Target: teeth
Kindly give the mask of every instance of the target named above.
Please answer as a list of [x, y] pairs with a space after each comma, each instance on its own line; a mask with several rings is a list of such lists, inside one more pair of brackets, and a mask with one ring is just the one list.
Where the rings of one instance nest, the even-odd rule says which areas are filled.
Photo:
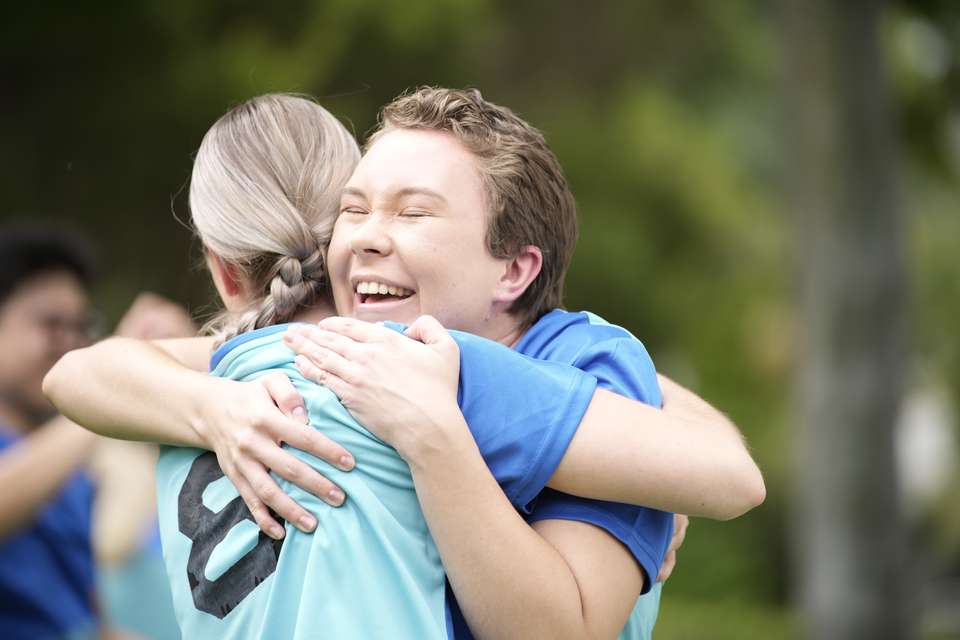
[[404, 297], [411, 295], [413, 292], [404, 288], [394, 286], [372, 281], [358, 282], [356, 288], [356, 292], [360, 294], [369, 294], [390, 295]]

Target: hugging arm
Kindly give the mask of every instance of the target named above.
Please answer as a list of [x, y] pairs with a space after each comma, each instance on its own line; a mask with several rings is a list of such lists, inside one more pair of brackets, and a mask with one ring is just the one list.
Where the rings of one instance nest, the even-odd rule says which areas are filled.
[[[297, 361], [302, 373], [332, 388], [359, 421], [397, 449], [410, 466], [422, 508], [469, 626], [478, 637], [613, 638], [620, 631], [646, 581], [656, 579], [669, 533], [671, 515], [662, 513], [652, 518], [659, 523], [642, 535], [651, 553], [640, 556], [607, 529], [557, 513], [528, 526], [491, 472], [477, 443], [456, 403], [460, 360], [457, 344], [434, 320], [422, 317], [408, 332], [425, 344], [407, 340], [389, 329], [343, 319], [329, 319], [320, 324], [331, 331], [301, 328], [288, 333], [289, 343], [302, 354]], [[554, 480], [577, 488], [576, 471], [586, 465], [590, 490], [617, 492], [615, 496], [642, 494], [673, 500], [669, 495], [650, 493], [657, 490], [652, 461], [608, 454], [591, 462], [596, 443], [604, 444], [602, 429], [570, 444], [565, 457], [574, 461], [554, 474]], [[623, 422], [621, 398], [604, 391], [596, 391], [586, 422], [600, 429], [612, 422]], [[612, 469], [642, 478], [633, 484], [619, 485], [606, 478]], [[604, 443], [615, 448], [622, 433], [613, 431], [615, 438]], [[469, 393], [461, 388], [461, 403]]]
[[[44, 379], [44, 392], [63, 414], [92, 431], [110, 437], [213, 449], [221, 466], [236, 486], [261, 529], [274, 537], [282, 537], [283, 529], [269, 513], [268, 506], [281, 517], [303, 529], [312, 531], [314, 523], [311, 515], [279, 489], [269, 470], [336, 505], [343, 500], [330, 497], [334, 484], [277, 444], [282, 441], [348, 471], [353, 466], [353, 459], [347, 451], [308, 425], [302, 400], [286, 377], [279, 373], [264, 376], [252, 382], [239, 382], [211, 376], [206, 371], [213, 343], [211, 338], [192, 338], [151, 342], [126, 338], [110, 338], [92, 346], [67, 353]], [[247, 454], [252, 451], [258, 452], [258, 458]]]
[[[766, 495], [762, 476], [735, 427], [721, 414], [693, 394], [663, 377], [666, 384], [663, 410], [598, 387], [574, 435], [547, 486], [573, 495], [636, 505], [667, 511], [722, 520], [735, 518], [761, 503]], [[394, 331], [333, 317], [320, 324], [332, 330], [308, 326], [288, 331], [288, 344], [300, 354], [297, 362], [306, 377], [323, 382], [340, 395], [336, 386], [343, 383], [333, 369], [338, 366], [354, 372], [354, 379], [345, 381], [354, 389], [371, 385], [368, 372], [349, 365], [354, 360], [359, 368], [373, 363], [365, 345], [386, 343], [393, 352], [376, 355], [381, 369], [391, 366], [398, 372], [409, 362], [427, 362], [430, 356]], [[376, 402], [357, 418], [363, 423], [383, 424], [383, 415], [405, 416], [392, 431], [380, 435], [390, 442], [414, 441], [422, 436], [418, 423], [427, 419], [421, 412], [400, 414], [390, 395], [377, 388]], [[375, 342], [361, 343], [335, 332], [346, 327], [361, 327], [364, 338]], [[427, 390], [420, 396], [431, 399], [440, 397], [440, 391]], [[555, 363], [539, 363], [544, 367], [571, 368]], [[431, 330], [447, 332], [431, 319]], [[441, 344], [456, 346], [448, 334]], [[408, 374], [413, 381], [422, 379], [418, 374]], [[600, 379], [602, 386], [619, 388]], [[530, 360], [515, 353], [517, 361]]]
[[725, 417], [691, 393], [672, 383], [662, 410], [599, 388], [548, 486], [569, 494], [651, 507], [656, 509], [721, 520], [733, 519], [762, 503], [765, 493], [763, 479], [737, 431]]

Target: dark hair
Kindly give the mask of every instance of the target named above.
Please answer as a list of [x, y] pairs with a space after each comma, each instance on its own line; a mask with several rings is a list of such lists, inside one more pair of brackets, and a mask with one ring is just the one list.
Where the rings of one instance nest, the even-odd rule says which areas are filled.
[[76, 234], [60, 230], [40, 223], [13, 223], [0, 226], [0, 304], [4, 303], [7, 299], [23, 282], [40, 273], [54, 271], [66, 271], [77, 277], [84, 287], [90, 287], [94, 277], [94, 264], [92, 252], [87, 244]]

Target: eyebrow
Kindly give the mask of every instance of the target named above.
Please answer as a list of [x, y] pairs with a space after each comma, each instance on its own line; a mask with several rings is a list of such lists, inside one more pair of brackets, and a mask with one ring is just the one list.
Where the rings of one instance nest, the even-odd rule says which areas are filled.
[[345, 196], [350, 195], [362, 198], [366, 197], [364, 192], [362, 190], [352, 187], [344, 187], [341, 191], [341, 196]]
[[413, 195], [421, 195], [433, 198], [443, 203], [448, 202], [444, 196], [437, 192], [428, 188], [422, 187], [408, 187], [399, 190], [394, 195], [398, 199]]
[[[429, 197], [437, 200], [445, 204], [447, 203], [447, 199], [439, 193], [431, 189], [424, 187], [406, 187], [391, 194], [392, 199], [400, 199], [415, 195], [420, 195]], [[345, 187], [341, 192], [341, 196], [355, 196], [361, 198], [366, 198], [367, 194], [363, 190], [353, 187]]]

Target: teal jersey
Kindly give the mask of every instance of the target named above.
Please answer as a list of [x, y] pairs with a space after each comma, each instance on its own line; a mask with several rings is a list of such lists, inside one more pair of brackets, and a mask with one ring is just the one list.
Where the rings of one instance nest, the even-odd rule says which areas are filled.
[[[307, 535], [287, 523], [285, 540], [275, 541], [261, 533], [212, 453], [190, 448], [163, 447], [157, 467], [159, 512], [164, 557], [178, 621], [184, 638], [312, 639], [317, 638], [445, 638], [448, 634], [444, 571], [416, 497], [410, 471], [398, 454], [359, 424], [328, 389], [305, 380], [293, 363], [293, 354], [282, 342], [280, 326], [238, 336], [217, 353], [213, 375], [238, 380], [252, 380], [274, 370], [286, 374], [304, 399], [311, 425], [350, 451], [358, 461], [354, 470], [345, 473], [296, 449], [289, 450], [341, 486], [349, 498], [337, 509], [274, 475], [281, 488], [319, 518], [316, 532]], [[461, 381], [458, 398], [482, 455], [515, 507], [523, 511], [542, 489], [559, 462], [595, 390], [597, 380], [574, 369], [531, 360], [494, 343], [454, 332], [461, 351]], [[515, 410], [532, 399], [540, 409]]]

